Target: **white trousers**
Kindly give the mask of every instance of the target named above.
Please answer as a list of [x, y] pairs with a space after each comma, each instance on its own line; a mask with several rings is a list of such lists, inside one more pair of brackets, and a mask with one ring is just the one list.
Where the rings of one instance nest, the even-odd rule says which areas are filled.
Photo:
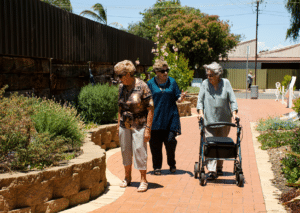
[[124, 166], [132, 165], [132, 156], [134, 160], [134, 168], [140, 170], [146, 170], [147, 168], [147, 143], [144, 142], [144, 134], [145, 128], [144, 128], [137, 130], [133, 130], [120, 127], [119, 130], [119, 136], [121, 148], [123, 163]]

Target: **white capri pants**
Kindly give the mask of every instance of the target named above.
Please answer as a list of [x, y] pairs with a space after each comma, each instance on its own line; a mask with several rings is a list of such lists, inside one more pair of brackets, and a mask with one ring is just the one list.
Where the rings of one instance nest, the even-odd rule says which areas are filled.
[[134, 168], [140, 170], [146, 170], [147, 168], [147, 143], [144, 142], [144, 134], [145, 128], [137, 129], [139, 130], [133, 129], [133, 130], [120, 127], [119, 130], [119, 137], [121, 148], [123, 163], [124, 166], [132, 165], [132, 157], [133, 155], [134, 163]]
[[[222, 126], [224, 127], [210, 128], [211, 127], [205, 128], [205, 137], [227, 137], [229, 134], [230, 130], [230, 126]], [[217, 168], [218, 170], [222, 170], [223, 166], [223, 160], [209, 160], [207, 164], [207, 167], [208, 171], [212, 172], [216, 172]]]

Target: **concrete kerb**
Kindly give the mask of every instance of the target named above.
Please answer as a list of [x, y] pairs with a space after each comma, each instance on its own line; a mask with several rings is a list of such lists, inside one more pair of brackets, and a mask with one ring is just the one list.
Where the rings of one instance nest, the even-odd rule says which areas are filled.
[[255, 122], [251, 122], [250, 125], [251, 130], [252, 134], [252, 139], [255, 153], [258, 170], [259, 173], [262, 190], [265, 203], [267, 212], [270, 213], [285, 213], [287, 212], [284, 207], [284, 206], [279, 203], [278, 197], [280, 196], [281, 192], [281, 191], [276, 188], [272, 183], [271, 180], [274, 179], [273, 171], [271, 169], [271, 165], [267, 151], [263, 150], [259, 147], [262, 145], [258, 142], [257, 137], [259, 136], [259, 132], [255, 130], [257, 123]]

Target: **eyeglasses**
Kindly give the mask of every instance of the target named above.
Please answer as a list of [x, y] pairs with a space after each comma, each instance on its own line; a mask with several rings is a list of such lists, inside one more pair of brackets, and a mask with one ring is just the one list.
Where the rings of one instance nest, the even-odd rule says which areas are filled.
[[163, 73], [167, 72], [168, 74], [169, 70], [170, 69], [165, 69], [167, 70], [160, 70], [156, 71], [159, 72], [163, 74]]

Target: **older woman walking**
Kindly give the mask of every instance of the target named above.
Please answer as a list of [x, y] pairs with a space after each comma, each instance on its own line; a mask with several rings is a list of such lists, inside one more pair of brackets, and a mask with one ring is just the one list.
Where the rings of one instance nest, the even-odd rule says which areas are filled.
[[[218, 63], [214, 62], [208, 65], [204, 65], [206, 73], [208, 79], [204, 80], [202, 84], [199, 92], [197, 105], [198, 117], [200, 120], [200, 117], [204, 118], [204, 125], [217, 122], [231, 122], [232, 116], [233, 116], [234, 121], [237, 116], [238, 108], [234, 92], [228, 79], [220, 78], [223, 72], [222, 67]], [[209, 179], [215, 179], [219, 175], [223, 174], [223, 160], [209, 160], [207, 166], [209, 173]], [[227, 137], [230, 130], [230, 126], [222, 126], [214, 128], [212, 127], [205, 128], [205, 137]]]
[[125, 177], [120, 186], [121, 187], [126, 187], [131, 184], [132, 155], [134, 159], [134, 167], [140, 171], [141, 177], [140, 185], [138, 188], [138, 192], [145, 192], [149, 186], [146, 178], [147, 160], [147, 143], [150, 139], [150, 134], [154, 111], [153, 101], [151, 92], [146, 83], [139, 79], [134, 77], [135, 67], [131, 61], [125, 60], [116, 64], [114, 68], [115, 73], [122, 83], [119, 86], [119, 98], [118, 105], [119, 103], [118, 120], [118, 127], [123, 163], [125, 170]]
[[177, 143], [177, 141], [175, 137], [181, 133], [180, 121], [176, 101], [181, 102], [185, 97], [186, 93], [181, 93], [177, 84], [174, 78], [168, 76], [168, 72], [169, 70], [167, 62], [162, 60], [156, 60], [153, 66], [153, 69], [156, 74], [156, 76], [149, 80], [147, 83], [152, 93], [155, 108], [153, 122], [151, 131], [150, 148], [152, 156], [153, 167], [155, 175], [161, 175], [162, 159], [162, 145], [164, 144], [166, 149], [167, 157], [167, 162], [170, 168], [170, 173], [175, 173], [176, 171], [175, 151]]

